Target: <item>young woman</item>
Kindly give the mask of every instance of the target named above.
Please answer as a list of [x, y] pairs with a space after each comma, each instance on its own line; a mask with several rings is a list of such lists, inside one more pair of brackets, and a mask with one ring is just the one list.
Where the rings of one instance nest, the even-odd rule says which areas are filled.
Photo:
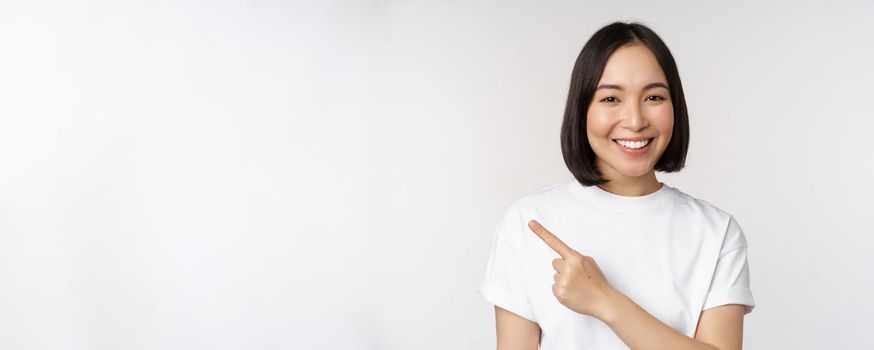
[[573, 70], [561, 134], [562, 153], [573, 178], [553, 184], [516, 198], [497, 226], [485, 280], [478, 291], [495, 306], [498, 349], [599, 349], [674, 349], [741, 349], [743, 318], [755, 305], [749, 282], [746, 237], [732, 215], [701, 199], [695, 198], [657, 180], [655, 171], [676, 172], [683, 168], [689, 140], [688, 117], [678, 70], [669, 49], [653, 31], [641, 24], [616, 22], [597, 31], [583, 47]]

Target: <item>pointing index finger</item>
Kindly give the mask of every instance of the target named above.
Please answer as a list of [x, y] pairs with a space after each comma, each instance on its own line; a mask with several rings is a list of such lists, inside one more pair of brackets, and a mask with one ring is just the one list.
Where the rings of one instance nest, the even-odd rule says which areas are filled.
[[559, 254], [563, 259], [568, 257], [577, 252], [571, 248], [541, 225], [540, 223], [535, 220], [530, 220], [528, 223], [529, 228], [551, 248]]

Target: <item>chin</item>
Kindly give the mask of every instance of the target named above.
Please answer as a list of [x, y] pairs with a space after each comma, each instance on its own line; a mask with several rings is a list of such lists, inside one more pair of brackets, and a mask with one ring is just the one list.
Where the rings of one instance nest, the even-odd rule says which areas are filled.
[[603, 158], [597, 158], [602, 162], [602, 166], [611, 168], [613, 173], [626, 177], [640, 177], [646, 175], [653, 170], [654, 163], [647, 159], [639, 159], [635, 161], [631, 161], [619, 157], [608, 160]]
[[627, 168], [620, 171], [621, 174], [627, 177], [638, 177], [643, 176], [649, 173], [652, 169], [653, 168], [637, 168], [629, 169]]
[[623, 172], [622, 174], [627, 177], [640, 177], [645, 175], [649, 172], [647, 171], [643, 171], [645, 172]]

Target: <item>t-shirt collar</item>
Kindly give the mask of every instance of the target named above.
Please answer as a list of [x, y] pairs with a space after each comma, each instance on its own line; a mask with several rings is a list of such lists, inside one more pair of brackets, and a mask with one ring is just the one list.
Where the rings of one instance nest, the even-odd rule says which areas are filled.
[[656, 192], [641, 196], [625, 196], [612, 193], [601, 188], [596, 185], [590, 186], [584, 186], [574, 178], [569, 180], [569, 186], [582, 197], [599, 207], [612, 211], [629, 212], [638, 212], [650, 210], [664, 206], [672, 202], [673, 188], [661, 182], [661, 186]]

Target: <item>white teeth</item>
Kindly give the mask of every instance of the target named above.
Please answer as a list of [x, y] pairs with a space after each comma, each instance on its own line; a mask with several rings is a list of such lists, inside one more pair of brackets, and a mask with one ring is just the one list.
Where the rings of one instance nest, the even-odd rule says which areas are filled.
[[624, 147], [632, 149], [637, 149], [641, 148], [645, 146], [649, 143], [649, 139], [641, 141], [630, 141], [620, 140], [618, 139], [615, 141]]

